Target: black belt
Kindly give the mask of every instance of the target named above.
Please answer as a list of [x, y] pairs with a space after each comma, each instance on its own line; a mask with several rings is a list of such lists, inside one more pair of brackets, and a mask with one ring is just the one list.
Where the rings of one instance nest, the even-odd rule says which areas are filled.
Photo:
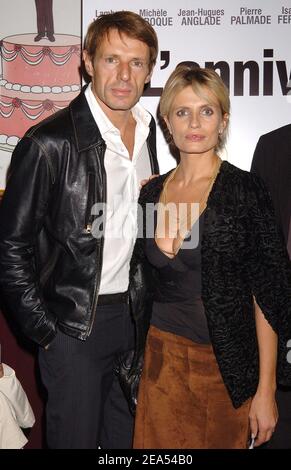
[[128, 302], [128, 293], [127, 291], [122, 293], [109, 294], [99, 295], [98, 298], [97, 305], [101, 306], [103, 305], [122, 304], [127, 304]]

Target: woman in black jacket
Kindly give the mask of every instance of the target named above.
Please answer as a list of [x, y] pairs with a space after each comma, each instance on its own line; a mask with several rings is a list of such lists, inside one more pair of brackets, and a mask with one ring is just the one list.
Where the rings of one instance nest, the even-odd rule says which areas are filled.
[[[173, 142], [180, 153], [180, 162], [176, 169], [149, 182], [141, 191], [140, 202], [143, 212], [143, 235], [137, 241], [131, 265], [130, 297], [137, 327], [137, 348], [139, 353], [148, 327], [146, 312], [150, 312], [150, 325], [146, 342], [144, 366], [139, 390], [134, 443], [134, 448], [246, 448], [249, 437], [253, 437], [256, 447], [271, 438], [278, 417], [275, 399], [276, 379], [286, 385], [291, 383], [291, 365], [288, 361], [288, 341], [291, 337], [291, 271], [286, 249], [276, 225], [268, 193], [258, 178], [220, 159], [218, 155], [224, 144], [229, 120], [229, 94], [220, 77], [212, 70], [193, 68], [182, 64], [171, 74], [164, 89], [160, 104], [160, 111]], [[130, 374], [131, 380], [137, 370], [134, 364]]]

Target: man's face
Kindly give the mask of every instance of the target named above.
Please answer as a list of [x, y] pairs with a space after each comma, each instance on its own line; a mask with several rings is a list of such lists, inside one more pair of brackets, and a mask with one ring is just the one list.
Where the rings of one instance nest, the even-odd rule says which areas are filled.
[[92, 90], [97, 100], [106, 114], [110, 117], [111, 113], [115, 111], [128, 111], [137, 103], [143, 92], [144, 85], [150, 81], [151, 75], [149, 67], [149, 63], [150, 55], [149, 48], [144, 42], [131, 38], [124, 34], [120, 35], [117, 30], [109, 30], [108, 36], [105, 36], [92, 62], [85, 50], [84, 52], [84, 59], [87, 72], [92, 77]]

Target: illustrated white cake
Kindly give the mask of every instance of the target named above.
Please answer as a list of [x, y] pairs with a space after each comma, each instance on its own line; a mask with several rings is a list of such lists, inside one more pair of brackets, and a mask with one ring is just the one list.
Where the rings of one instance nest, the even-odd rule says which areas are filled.
[[33, 33], [5, 37], [1, 42], [2, 75], [0, 79], [0, 149], [12, 151], [18, 141], [30, 127], [57, 111], [67, 106], [73, 98], [77, 96], [81, 89], [80, 66], [80, 53], [81, 41], [79, 37], [70, 35], [56, 34], [54, 43], [50, 43], [45, 38], [35, 44]]

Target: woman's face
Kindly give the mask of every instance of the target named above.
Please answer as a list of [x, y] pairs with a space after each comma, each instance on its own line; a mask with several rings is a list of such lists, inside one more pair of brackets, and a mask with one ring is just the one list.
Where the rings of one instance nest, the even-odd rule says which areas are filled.
[[181, 154], [197, 154], [214, 153], [218, 140], [218, 135], [225, 129], [227, 121], [227, 115], [222, 116], [221, 110], [217, 99], [213, 93], [205, 87], [202, 91], [202, 95], [198, 96], [193, 90], [191, 86], [189, 86], [177, 93], [174, 99], [168, 116], [165, 120], [174, 142]]

